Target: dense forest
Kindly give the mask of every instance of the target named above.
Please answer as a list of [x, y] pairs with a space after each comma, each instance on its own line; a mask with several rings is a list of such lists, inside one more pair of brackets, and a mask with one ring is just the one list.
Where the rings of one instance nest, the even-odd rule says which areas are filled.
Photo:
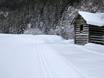
[[60, 35], [65, 38], [67, 39], [69, 38], [73, 38], [73, 25], [70, 25], [77, 12], [78, 11], [80, 10], [92, 12], [104, 12], [104, 0], [0, 0], [0, 33], [21, 34], [51, 34]]

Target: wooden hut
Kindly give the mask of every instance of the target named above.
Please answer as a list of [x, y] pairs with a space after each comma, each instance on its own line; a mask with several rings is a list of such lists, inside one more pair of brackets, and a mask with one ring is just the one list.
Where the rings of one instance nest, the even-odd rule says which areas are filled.
[[80, 11], [79, 10], [78, 14], [74, 19], [72, 23], [74, 24], [75, 35], [75, 39], [74, 40], [75, 44], [78, 44], [83, 45], [88, 43], [88, 42], [92, 43], [103, 44], [104, 46], [104, 13], [92, 13]]

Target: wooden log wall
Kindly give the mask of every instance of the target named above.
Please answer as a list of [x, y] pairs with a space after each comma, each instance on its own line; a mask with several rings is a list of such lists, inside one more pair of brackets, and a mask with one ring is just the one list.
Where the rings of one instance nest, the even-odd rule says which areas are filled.
[[[75, 22], [75, 44], [83, 45], [87, 43], [88, 43], [89, 37], [88, 39], [89, 35], [89, 30], [88, 26], [84, 20], [81, 16], [78, 16], [78, 17]], [[81, 25], [83, 25], [83, 30], [81, 32], [81, 27], [80, 29]]]
[[89, 26], [89, 42], [93, 43], [102, 44], [104, 45], [104, 26], [102, 27], [93, 26]]

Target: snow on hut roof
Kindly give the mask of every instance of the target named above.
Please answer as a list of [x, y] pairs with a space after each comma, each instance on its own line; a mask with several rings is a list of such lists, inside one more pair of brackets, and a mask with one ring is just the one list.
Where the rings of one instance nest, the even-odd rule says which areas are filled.
[[87, 23], [87, 24], [99, 26], [104, 26], [104, 13], [93, 13], [81, 11], [79, 11], [79, 14], [84, 18]]

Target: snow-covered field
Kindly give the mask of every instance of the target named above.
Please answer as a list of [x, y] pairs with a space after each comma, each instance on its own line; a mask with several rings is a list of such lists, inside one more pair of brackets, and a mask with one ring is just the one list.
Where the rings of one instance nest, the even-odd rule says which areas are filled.
[[104, 46], [90, 43], [84, 46], [81, 46], [73, 44], [73, 40], [65, 40], [58, 36], [51, 35], [35, 35], [37, 36], [31, 35], [8, 35], [0, 34], [0, 78], [104, 78]]

